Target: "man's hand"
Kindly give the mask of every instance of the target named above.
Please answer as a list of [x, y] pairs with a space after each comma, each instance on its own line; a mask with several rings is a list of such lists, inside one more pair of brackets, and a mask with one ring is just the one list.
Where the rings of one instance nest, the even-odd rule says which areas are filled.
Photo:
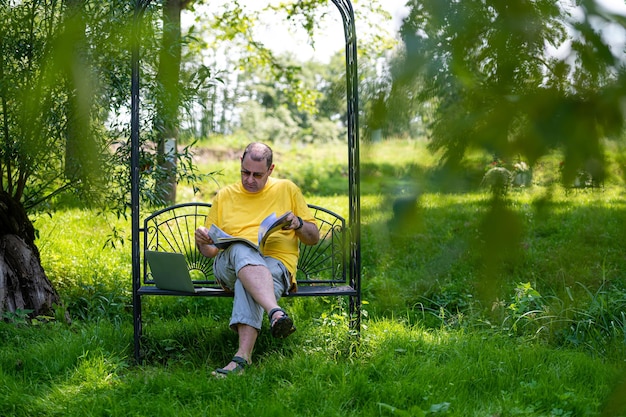
[[316, 244], [319, 240], [319, 232], [316, 225], [312, 223], [304, 221], [299, 217], [292, 213], [291, 215], [286, 218], [290, 221], [283, 229], [291, 230], [295, 231], [296, 235], [303, 243], [308, 245], [312, 245]]
[[202, 226], [195, 230], [194, 237], [195, 237], [195, 241], [198, 246], [205, 245], [211, 245], [214, 243], [213, 241], [208, 234], [208, 230], [206, 227]]
[[196, 245], [200, 251], [203, 255], [211, 258], [216, 256], [219, 250], [214, 246], [214, 242], [208, 234], [208, 230], [205, 226], [201, 226], [195, 230], [194, 235]]
[[287, 217], [288, 223], [282, 228], [285, 230], [298, 230], [302, 228], [304, 224], [303, 220], [299, 217], [292, 213]]

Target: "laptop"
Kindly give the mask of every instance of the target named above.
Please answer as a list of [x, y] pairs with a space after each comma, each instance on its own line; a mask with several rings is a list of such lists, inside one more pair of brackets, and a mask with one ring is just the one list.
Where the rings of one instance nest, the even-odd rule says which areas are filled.
[[184, 255], [180, 253], [164, 252], [152, 251], [146, 250], [145, 254], [151, 273], [156, 285], [159, 289], [177, 291], [189, 293], [197, 293], [214, 291], [214, 288], [200, 287], [194, 287], [188, 268], [186, 260]]

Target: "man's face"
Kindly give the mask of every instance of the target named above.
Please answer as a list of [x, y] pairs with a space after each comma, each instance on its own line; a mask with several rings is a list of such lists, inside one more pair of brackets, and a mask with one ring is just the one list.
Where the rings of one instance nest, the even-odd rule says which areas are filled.
[[265, 160], [260, 161], [256, 161], [250, 158], [248, 154], [241, 162], [241, 179], [243, 187], [249, 192], [254, 193], [261, 191], [264, 187], [274, 167], [273, 163], [268, 169]]

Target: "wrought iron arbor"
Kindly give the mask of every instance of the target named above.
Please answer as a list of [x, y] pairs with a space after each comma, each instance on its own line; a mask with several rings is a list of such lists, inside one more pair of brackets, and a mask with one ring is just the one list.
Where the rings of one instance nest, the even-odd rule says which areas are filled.
[[[358, 313], [354, 327], [360, 330], [360, 309], [361, 299], [360, 276], [361, 272], [360, 185], [358, 104], [357, 42], [353, 9], [350, 0], [331, 0], [341, 15], [344, 29], [345, 43], [346, 76], [348, 168], [349, 214], [348, 218], [349, 240], [349, 260], [348, 271], [350, 284], [355, 285], [358, 295], [352, 302], [358, 304], [353, 306]], [[132, 264], [133, 308], [142, 309], [138, 293], [141, 277], [140, 216], [140, 194], [139, 190], [140, 176], [139, 155], [140, 139], [140, 46], [141, 40], [139, 24], [151, 0], [135, 0], [131, 58], [131, 133], [130, 137], [131, 153], [131, 184]], [[136, 311], [134, 323], [135, 335], [141, 332], [141, 311]]]

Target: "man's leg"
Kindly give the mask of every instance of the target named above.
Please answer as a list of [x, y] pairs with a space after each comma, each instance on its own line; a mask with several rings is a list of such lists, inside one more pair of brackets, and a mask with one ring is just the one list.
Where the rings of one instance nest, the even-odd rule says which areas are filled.
[[263, 265], [247, 265], [240, 269], [238, 276], [245, 289], [262, 308], [268, 313], [273, 309], [278, 307], [276, 296], [274, 290], [274, 284], [272, 275], [269, 269]]
[[[228, 260], [218, 256], [214, 265], [216, 276], [220, 276], [222, 282], [234, 291], [233, 312], [231, 319], [231, 327], [238, 333], [239, 341], [238, 351], [235, 355], [243, 358], [250, 364], [252, 354], [261, 326], [263, 309], [268, 313], [273, 309], [278, 307], [277, 301], [280, 297], [289, 287], [288, 272], [279, 261], [269, 258], [264, 260], [250, 261], [233, 256], [228, 258], [229, 262], [220, 262]], [[237, 368], [237, 364], [232, 361], [221, 369], [230, 370]], [[273, 317], [277, 319], [283, 316], [283, 312], [276, 312]], [[238, 262], [243, 265], [239, 269], [239, 273], [235, 274]], [[268, 266], [260, 264], [265, 262], [269, 262]], [[243, 247], [244, 252], [248, 249]], [[246, 262], [257, 262], [251, 264]], [[229, 251], [229, 255], [234, 255]]]
[[[237, 324], [236, 329], [238, 334], [239, 342], [239, 346], [237, 351], [235, 355], [243, 358], [250, 364], [253, 349], [258, 335], [258, 331], [253, 327], [248, 325], [242, 324]], [[222, 369], [227, 370], [232, 370], [237, 367], [237, 363], [231, 361]]]
[[[248, 265], [240, 269], [238, 276], [241, 283], [249, 295], [268, 313], [273, 309], [279, 307], [277, 303], [274, 287], [274, 281], [271, 272], [266, 266], [260, 265]], [[255, 328], [246, 324], [238, 323], [236, 329], [239, 339], [239, 345], [237, 353], [235, 355], [243, 358], [249, 363], [251, 363], [252, 352], [258, 335], [258, 330]], [[232, 361], [222, 369], [231, 370], [238, 365]], [[279, 312], [274, 314], [280, 317], [283, 313]]]
[[[262, 317], [258, 316], [255, 308], [250, 304], [256, 304], [269, 314], [274, 309], [279, 308], [277, 301], [290, 288], [289, 273], [281, 262], [273, 258], [264, 258], [245, 245], [233, 245], [224, 253], [220, 254], [214, 263], [215, 274], [223, 283], [234, 291], [235, 295], [234, 306], [240, 305], [238, 299], [242, 296], [241, 292], [245, 292], [247, 303], [244, 303], [244, 310], [236, 313], [234, 308], [232, 325], [242, 323], [260, 329]], [[278, 311], [269, 319], [279, 319], [285, 315], [282, 311]], [[236, 288], [240, 284], [243, 288]]]

